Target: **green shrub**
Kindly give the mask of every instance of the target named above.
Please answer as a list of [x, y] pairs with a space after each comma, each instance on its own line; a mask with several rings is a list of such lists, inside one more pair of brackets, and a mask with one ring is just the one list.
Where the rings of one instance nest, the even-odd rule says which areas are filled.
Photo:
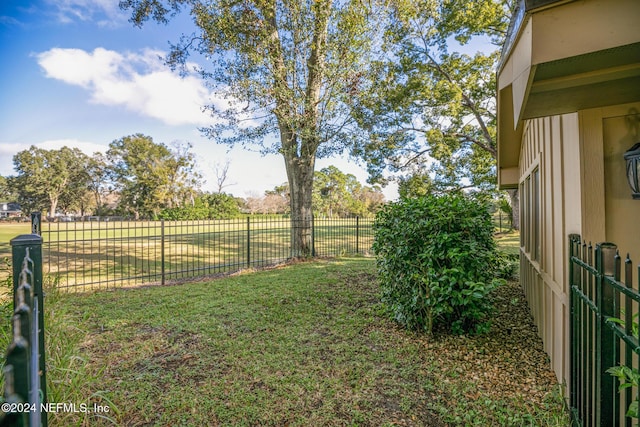
[[157, 219], [174, 220], [192, 220], [223, 219], [234, 218], [240, 216], [240, 208], [237, 201], [233, 196], [223, 193], [215, 193], [213, 194], [204, 194], [197, 197], [192, 205], [188, 204], [184, 206], [171, 208], [164, 208], [158, 215]]
[[517, 254], [509, 253], [498, 249], [495, 259], [496, 277], [501, 279], [512, 280], [517, 280], [519, 273], [519, 255]]
[[376, 254], [383, 300], [394, 319], [409, 329], [422, 330], [430, 333], [438, 328], [457, 333], [479, 333], [487, 330], [489, 324], [487, 317], [491, 307], [487, 295], [500, 281], [495, 278], [496, 248], [493, 236], [493, 227], [487, 204], [470, 196], [455, 194], [438, 196], [430, 195], [421, 198], [407, 199], [386, 205], [377, 215], [374, 224], [375, 235], [373, 249]]

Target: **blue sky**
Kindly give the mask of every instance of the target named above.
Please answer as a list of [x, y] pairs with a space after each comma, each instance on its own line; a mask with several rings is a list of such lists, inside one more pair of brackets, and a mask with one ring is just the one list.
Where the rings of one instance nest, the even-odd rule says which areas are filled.
[[[209, 123], [210, 118], [201, 112], [202, 105], [215, 101], [201, 79], [195, 75], [182, 78], [165, 67], [161, 58], [168, 49], [170, 42], [176, 42], [182, 33], [191, 33], [192, 25], [188, 16], [179, 16], [167, 26], [149, 22], [141, 30], [128, 22], [128, 16], [118, 9], [118, 0], [1, 0], [0, 7], [0, 176], [13, 175], [12, 156], [31, 145], [51, 149], [63, 146], [77, 147], [90, 154], [96, 151], [105, 151], [111, 141], [136, 133], [142, 133], [168, 145], [175, 141], [191, 142], [200, 169], [207, 181], [203, 189], [215, 189], [215, 167], [228, 159], [230, 163], [228, 183], [234, 184], [224, 189], [238, 196], [258, 195], [286, 181], [283, 159], [276, 155], [264, 156], [238, 148], [232, 150], [201, 137], [197, 127]], [[319, 159], [316, 169], [333, 164], [345, 172], [352, 173], [364, 182], [367, 175], [363, 168], [342, 158]], [[395, 188], [385, 190], [388, 199], [396, 196]]]

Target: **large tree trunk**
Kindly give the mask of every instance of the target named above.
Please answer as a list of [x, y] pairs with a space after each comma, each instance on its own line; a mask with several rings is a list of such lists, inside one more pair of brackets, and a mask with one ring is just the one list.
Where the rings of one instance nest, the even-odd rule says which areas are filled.
[[510, 202], [512, 210], [512, 228], [516, 230], [520, 229], [519, 225], [520, 223], [520, 211], [519, 196], [519, 192], [518, 188], [513, 190], [506, 190], [510, 197]]
[[290, 193], [291, 233], [291, 257], [296, 258], [313, 256], [312, 228], [312, 197], [313, 179], [315, 156], [307, 156], [285, 155], [285, 161], [288, 178]]
[[55, 218], [55, 214], [57, 209], [58, 199], [56, 198], [50, 197], [50, 204], [49, 217], [51, 218]]
[[268, 52], [273, 67], [274, 87], [276, 106], [274, 113], [277, 118], [281, 142], [281, 152], [284, 156], [290, 192], [291, 230], [291, 256], [295, 258], [313, 256], [312, 233], [312, 193], [316, 152], [320, 144], [318, 126], [320, 115], [319, 109], [322, 84], [325, 73], [325, 59], [329, 19], [331, 15], [331, 0], [312, 2], [312, 10], [314, 14], [314, 33], [307, 62], [307, 81], [301, 113], [293, 103], [296, 97], [290, 98], [297, 91], [289, 86], [289, 77], [275, 19], [276, 10], [267, 2], [270, 6], [264, 13], [272, 30], [270, 39], [271, 43]]

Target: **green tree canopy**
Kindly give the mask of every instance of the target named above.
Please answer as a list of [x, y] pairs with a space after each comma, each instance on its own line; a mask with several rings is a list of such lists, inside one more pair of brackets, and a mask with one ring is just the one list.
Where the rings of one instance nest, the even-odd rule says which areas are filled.
[[10, 185], [9, 184], [9, 180], [5, 177], [0, 175], [0, 200], [4, 202], [13, 202], [17, 200], [17, 196], [14, 193]]
[[167, 23], [172, 14], [184, 9], [192, 16], [198, 30], [194, 34], [185, 36], [175, 45], [168, 59], [173, 66], [185, 65], [189, 54], [195, 52], [209, 59], [200, 73], [214, 88], [219, 99], [224, 99], [226, 104], [210, 105], [208, 110], [218, 119], [218, 124], [203, 130], [204, 134], [218, 142], [232, 144], [258, 144], [263, 152], [278, 152], [284, 157], [290, 192], [291, 217], [296, 226], [292, 228], [292, 256], [305, 256], [311, 253], [311, 211], [315, 158], [343, 151], [362, 135], [350, 114], [347, 100], [358, 86], [373, 52], [377, 51], [375, 44], [379, 28], [376, 3], [353, 0], [334, 2], [330, 0], [306, 1], [250, 0], [240, 2], [233, 0], [194, 1], [190, 0], [121, 0], [121, 7], [132, 11], [132, 20], [137, 26], [149, 19]]
[[[371, 82], [371, 87], [364, 91], [359, 91], [353, 100], [358, 121], [369, 131], [370, 140], [358, 149], [368, 161], [370, 173], [374, 179], [382, 180], [385, 169], [404, 176], [405, 186], [410, 175], [417, 174], [418, 178], [430, 175], [430, 187], [440, 191], [454, 190], [469, 187], [484, 191], [496, 191], [496, 69], [499, 58], [499, 49], [506, 33], [510, 12], [508, 0], [440, 0], [395, 0], [392, 18], [386, 27], [384, 48], [388, 60], [377, 64], [381, 77]], [[462, 53], [464, 45], [479, 39], [493, 42], [495, 47], [486, 52]]]
[[124, 137], [111, 143], [106, 154], [109, 174], [116, 190], [120, 196], [120, 208], [133, 214], [136, 219], [143, 217], [151, 218], [156, 217], [162, 208], [171, 208], [177, 206], [192, 197], [197, 188], [199, 176], [195, 170], [195, 161], [187, 146], [179, 147], [173, 151], [161, 143], [155, 143], [151, 137], [140, 134]]
[[400, 198], [424, 197], [434, 192], [433, 181], [429, 174], [424, 172], [414, 172], [414, 173], [398, 178], [398, 191]]
[[91, 205], [94, 207], [94, 215], [102, 215], [108, 211], [105, 200], [111, 191], [108, 165], [106, 156], [102, 153], [96, 153], [89, 159], [88, 168], [89, 180], [87, 188], [87, 192], [92, 201]]
[[384, 197], [379, 188], [375, 187], [363, 186], [354, 175], [344, 173], [334, 166], [330, 166], [315, 172], [313, 196], [314, 213], [329, 216], [366, 216], [375, 213], [384, 201]]
[[224, 193], [217, 192], [215, 193], [203, 193], [195, 197], [193, 204], [186, 204], [182, 206], [164, 209], [159, 213], [158, 217], [162, 219], [175, 220], [194, 220], [217, 219], [233, 218], [240, 215], [240, 208], [238, 200], [231, 195]]
[[87, 168], [89, 157], [76, 148], [63, 147], [58, 150], [47, 150], [32, 146], [27, 150], [21, 151], [14, 156], [13, 161], [17, 176], [9, 178], [9, 183], [24, 211], [39, 210], [48, 210], [50, 218], [55, 216], [60, 201], [65, 209], [75, 200], [83, 196], [86, 190], [89, 179]]

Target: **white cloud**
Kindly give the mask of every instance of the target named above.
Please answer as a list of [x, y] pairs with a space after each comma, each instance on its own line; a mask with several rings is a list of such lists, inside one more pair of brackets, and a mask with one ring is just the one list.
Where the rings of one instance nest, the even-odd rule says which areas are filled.
[[119, 53], [99, 48], [92, 53], [88, 53], [79, 49], [65, 49], [55, 48], [37, 55], [39, 65], [45, 70], [47, 77], [57, 79], [69, 84], [81, 86], [85, 88], [89, 88], [97, 83], [111, 80], [113, 76], [117, 75], [119, 66], [124, 62], [124, 58]]
[[163, 52], [152, 50], [146, 50], [140, 53], [122, 53], [97, 47], [92, 53], [79, 49], [54, 48], [37, 55], [38, 64], [44, 69], [47, 77], [59, 80], [71, 85], [79, 86], [89, 91], [91, 103], [112, 106], [122, 106], [129, 110], [142, 115], [158, 119], [170, 125], [192, 124], [197, 125], [208, 125], [212, 123], [211, 117], [202, 111], [204, 106], [213, 102], [211, 93], [197, 75], [188, 75], [183, 78], [166, 67], [161, 59]]

